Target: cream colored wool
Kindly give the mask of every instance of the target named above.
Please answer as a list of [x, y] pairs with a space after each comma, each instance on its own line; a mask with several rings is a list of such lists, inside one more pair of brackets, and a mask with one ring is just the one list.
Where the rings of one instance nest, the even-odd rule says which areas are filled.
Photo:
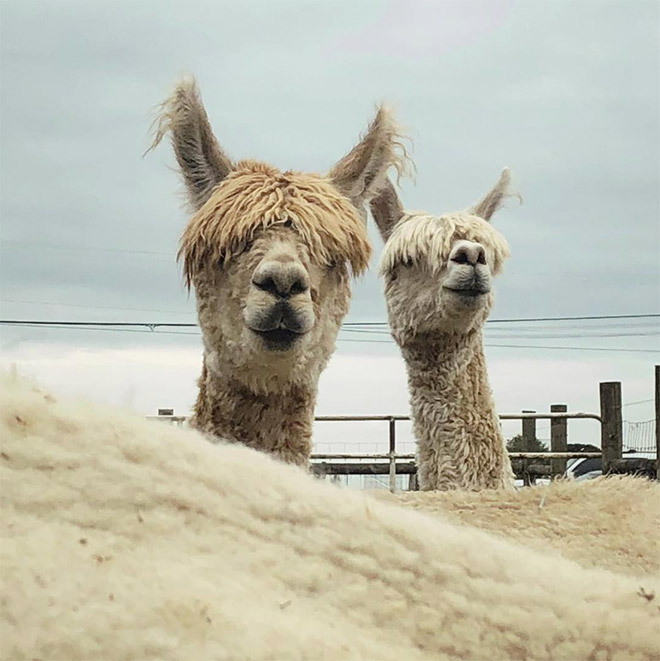
[[457, 490], [442, 492], [404, 492], [393, 494], [378, 491], [377, 496], [423, 512], [437, 515], [443, 519], [480, 528], [511, 541], [543, 551], [554, 550], [586, 567], [598, 567], [641, 577], [650, 574], [660, 575], [660, 484], [645, 479], [628, 476], [611, 476], [580, 483], [567, 480], [558, 480], [546, 485], [538, 485], [513, 492], [497, 491], [472, 492]]
[[192, 215], [183, 231], [178, 254], [187, 287], [194, 287], [204, 352], [199, 388], [190, 425], [207, 434], [209, 439], [241, 443], [270, 454], [287, 463], [307, 465], [311, 448], [311, 433], [318, 380], [334, 350], [337, 333], [350, 305], [350, 275], [360, 275], [367, 267], [370, 254], [364, 206], [383, 184], [390, 166], [403, 173], [408, 159], [392, 115], [380, 106], [362, 139], [324, 175], [287, 171], [253, 160], [232, 161], [220, 146], [213, 133], [195, 79], [184, 78], [160, 107], [152, 149], [169, 133]]
[[319, 482], [299, 470], [239, 445], [209, 444], [196, 431], [171, 428], [81, 402], [61, 401], [20, 380], [4, 377], [0, 382], [0, 461], [2, 481], [2, 601], [0, 646], [5, 659], [474, 659], [608, 659], [623, 661], [660, 658], [658, 597], [660, 584], [650, 579], [632, 578], [604, 570], [583, 568], [569, 560], [536, 551], [437, 516], [427, 516]]
[[405, 213], [392, 185], [388, 184], [369, 205], [385, 243], [379, 267], [382, 276], [391, 332], [401, 351], [406, 365], [414, 432], [416, 441], [420, 488], [424, 490], [473, 489], [513, 489], [513, 474], [490, 388], [483, 346], [482, 328], [490, 312], [494, 298], [492, 279], [500, 272], [509, 252], [507, 242], [488, 222], [509, 192], [509, 172], [505, 169], [494, 187], [476, 204], [464, 211], [438, 216], [421, 213]]

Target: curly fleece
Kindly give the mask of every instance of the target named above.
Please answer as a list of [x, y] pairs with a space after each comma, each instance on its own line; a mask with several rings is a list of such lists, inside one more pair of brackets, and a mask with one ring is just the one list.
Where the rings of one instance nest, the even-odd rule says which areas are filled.
[[581, 483], [563, 480], [509, 492], [491, 490], [477, 493], [468, 491], [375, 493], [378, 498], [393, 501], [412, 509], [439, 516], [443, 519], [481, 528], [506, 539], [543, 551], [551, 551], [573, 560], [586, 567], [599, 567], [639, 577], [652, 573], [660, 577], [660, 491], [660, 485], [647, 479], [629, 476], [609, 476]]
[[660, 655], [658, 599], [650, 597], [660, 584], [599, 569], [586, 569], [569, 560], [540, 553], [473, 528], [384, 503], [316, 481], [300, 470], [238, 445], [211, 445], [195, 432], [174, 429], [76, 401], [61, 401], [11, 376], [0, 381], [2, 496], [2, 613], [0, 637], [3, 658], [82, 659], [414, 659], [657, 659]]

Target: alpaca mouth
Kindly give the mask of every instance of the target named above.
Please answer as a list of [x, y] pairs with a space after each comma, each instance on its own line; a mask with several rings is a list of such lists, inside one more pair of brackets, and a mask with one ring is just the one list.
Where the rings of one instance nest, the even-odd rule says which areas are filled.
[[286, 302], [278, 302], [265, 310], [257, 308], [253, 310], [248, 306], [244, 313], [244, 317], [246, 325], [254, 335], [259, 336], [262, 342], [262, 346], [267, 350], [280, 352], [290, 350], [313, 326], [313, 318], [306, 306], [299, 306], [295, 307]]
[[266, 347], [270, 351], [287, 351], [292, 347], [303, 334], [286, 328], [278, 328], [269, 330], [261, 330], [251, 329], [253, 333], [259, 336], [263, 341]]
[[445, 287], [445, 289], [454, 293], [460, 296], [468, 298], [476, 298], [488, 294], [490, 290], [482, 288], [457, 288]]

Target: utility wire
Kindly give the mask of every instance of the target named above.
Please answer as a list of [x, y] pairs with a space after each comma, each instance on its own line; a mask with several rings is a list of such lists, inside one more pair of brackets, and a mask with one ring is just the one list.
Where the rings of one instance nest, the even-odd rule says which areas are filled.
[[26, 241], [7, 239], [1, 239], [0, 244], [17, 245], [51, 249], [73, 251], [115, 252], [133, 254], [149, 255], [164, 256], [174, 258], [176, 253], [169, 252], [137, 249], [116, 247], [107, 247], [65, 244], [61, 244], [41, 242]]
[[[627, 319], [660, 318], [660, 313], [647, 313], [643, 314], [604, 315], [574, 316], [546, 317], [520, 318], [496, 319], [490, 319], [486, 321], [487, 324], [504, 323], [548, 322], [563, 321], [579, 321]], [[345, 325], [370, 326], [380, 326], [387, 325], [387, 321], [378, 321], [376, 322], [346, 322]]]
[[[113, 324], [104, 324], [100, 322], [91, 322], [83, 326], [78, 322], [19, 322], [13, 321], [12, 325], [20, 327], [30, 327], [58, 329], [62, 330], [66, 329], [94, 331], [144, 333], [155, 335], [193, 335], [199, 337], [200, 333], [196, 332], [155, 330], [155, 327], [164, 325], [155, 323], [153, 329], [148, 325], [149, 329], [145, 330], [132, 327], [138, 325], [144, 326], [148, 324], [131, 324], [127, 322], [117, 322]], [[654, 350], [644, 349], [609, 348], [603, 347], [569, 347], [537, 345], [501, 344], [491, 344], [487, 343], [483, 346], [498, 348], [533, 349], [563, 350], [574, 351], [628, 352], [635, 353], [658, 353]], [[342, 342], [365, 343], [374, 344], [379, 343], [393, 346], [393, 340], [338, 338]], [[187, 327], [196, 326], [195, 324], [166, 324], [170, 327]], [[0, 320], [0, 324], [6, 324], [6, 321]]]
[[[520, 334], [513, 329], [501, 329], [508, 331], [503, 335], [491, 335], [490, 332], [486, 335], [492, 339], [546, 339], [583, 338], [587, 337], [594, 338], [646, 337], [651, 337], [660, 336], [660, 329], [651, 331], [647, 329], [640, 329], [640, 331], [631, 333], [625, 332], [606, 333], [598, 332], [592, 332], [586, 331], [575, 334], [571, 333], [550, 333], [543, 331], [532, 334]], [[341, 328], [341, 331], [348, 333], [363, 334], [375, 336], [389, 336], [389, 331], [374, 330], [358, 328]]]
[[[141, 326], [150, 328], [165, 327], [197, 327], [196, 323], [148, 322], [117, 322], [83, 321], [27, 320], [1, 319], [0, 324], [5, 325], [19, 325], [23, 324], [40, 325], [92, 326], [113, 326], [117, 327], [128, 326]], [[592, 320], [623, 319], [656, 318], [660, 318], [660, 313], [651, 313], [649, 314], [617, 315], [608, 315], [573, 317], [546, 317], [499, 319], [487, 320], [486, 323], [519, 323], [557, 321]], [[342, 326], [349, 328], [379, 326], [386, 326], [388, 322], [345, 322]]]
[[190, 314], [190, 310], [180, 310], [144, 308], [120, 307], [108, 306], [86, 305], [67, 303], [26, 300], [0, 298], [0, 302], [16, 304], [42, 305], [54, 307], [69, 307], [83, 309], [94, 309], [103, 310], [126, 311], [151, 312], [173, 314], [181, 315], [182, 314]]
[[[56, 307], [68, 307], [82, 309], [90, 309], [124, 311], [149, 312], [176, 314], [190, 314], [190, 310], [181, 310], [123, 307], [90, 305], [67, 303], [6, 298], [0, 298], [0, 302], [6, 303]], [[388, 324], [385, 320], [377, 322], [346, 322], [342, 325], [347, 328], [369, 328], [376, 331], [382, 328], [386, 333]], [[654, 319], [660, 315], [634, 315], [632, 318], [641, 319], [642, 323], [655, 324]], [[522, 323], [520, 319], [487, 320], [487, 323]], [[598, 319], [611, 320], [632, 317], [624, 315], [614, 316], [606, 315]], [[552, 321], [569, 321], [575, 319], [579, 320], [582, 318], [564, 317], [555, 317]], [[622, 325], [616, 324], [607, 324], [606, 329], [620, 327], [629, 328], [629, 324]], [[579, 330], [581, 326], [574, 326], [574, 330]], [[588, 328], [592, 329], [594, 327], [589, 323]]]
[[632, 406], [640, 404], [650, 403], [650, 402], [654, 401], [654, 398], [647, 398], [649, 399], [640, 400], [632, 402], [624, 403], [623, 406]]

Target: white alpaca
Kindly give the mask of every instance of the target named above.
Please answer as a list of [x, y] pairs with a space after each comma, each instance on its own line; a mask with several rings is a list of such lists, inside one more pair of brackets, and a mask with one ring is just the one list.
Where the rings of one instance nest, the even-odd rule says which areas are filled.
[[[403, 659], [412, 661], [462, 659], [660, 659], [657, 600], [660, 582], [647, 574], [631, 577], [603, 569], [586, 569], [557, 553], [551, 538], [548, 553], [530, 549], [527, 541], [510, 542], [471, 527], [378, 502], [361, 494], [325, 485], [299, 470], [239, 444], [210, 444], [196, 431], [170, 428], [82, 402], [60, 400], [26, 383], [0, 375], [1, 572], [0, 655], [3, 659]], [[656, 507], [657, 484], [632, 501], [630, 489], [620, 494], [616, 481], [608, 505], [611, 515], [602, 509], [602, 537], [620, 533], [620, 510]], [[564, 513], [567, 536], [582, 536], [582, 546], [594, 544], [579, 525], [581, 512], [578, 501], [573, 511]], [[639, 528], [641, 539], [657, 538], [657, 529]], [[603, 546], [598, 558], [620, 552]], [[579, 484], [571, 486], [587, 498], [590, 491]], [[641, 561], [633, 552], [627, 552], [631, 565]]]
[[497, 184], [482, 200], [465, 211], [439, 216], [422, 213], [404, 213], [391, 183], [371, 204], [372, 213], [386, 242], [380, 262], [380, 272], [384, 279], [388, 316], [392, 335], [401, 349], [407, 369], [414, 429], [418, 447], [419, 486], [424, 490], [512, 488], [513, 475], [489, 385], [483, 348], [482, 329], [493, 303], [492, 278], [499, 273], [508, 254], [507, 242], [488, 222], [508, 193], [509, 175], [505, 169]]

